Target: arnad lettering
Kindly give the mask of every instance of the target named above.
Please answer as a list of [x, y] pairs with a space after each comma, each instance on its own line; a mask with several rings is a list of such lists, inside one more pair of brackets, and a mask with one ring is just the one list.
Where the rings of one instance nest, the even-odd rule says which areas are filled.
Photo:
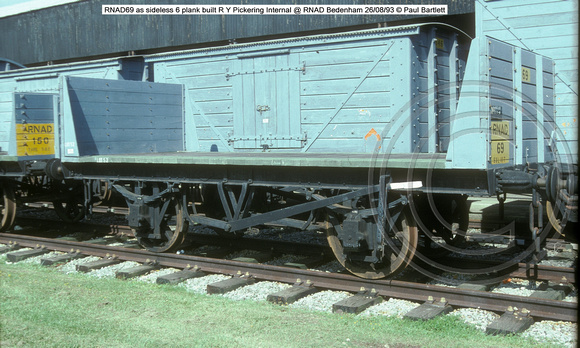
[[40, 125], [26, 124], [28, 125], [23, 125], [23, 127], [22, 131], [25, 133], [53, 133], [53, 126], [51, 125]]
[[510, 134], [510, 126], [509, 122], [492, 122], [491, 125], [491, 130], [492, 140], [495, 139], [508, 139]]

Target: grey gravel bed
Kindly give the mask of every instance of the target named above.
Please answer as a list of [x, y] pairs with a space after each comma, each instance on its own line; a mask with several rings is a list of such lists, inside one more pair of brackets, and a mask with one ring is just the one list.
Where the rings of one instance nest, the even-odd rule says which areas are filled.
[[135, 267], [141, 265], [140, 263], [132, 261], [126, 261], [121, 263], [113, 265], [92, 271], [86, 274], [89, 276], [99, 278], [115, 278], [118, 271]]
[[530, 288], [531, 283], [527, 280], [517, 279], [518, 278], [510, 280], [512, 281], [502, 283], [492, 290], [492, 292], [497, 293], [508, 294], [522, 296], [530, 296], [536, 290]]
[[292, 285], [275, 282], [263, 281], [251, 285], [245, 286], [225, 294], [222, 296], [235, 300], [244, 300], [265, 301], [268, 295], [284, 290], [290, 287]]
[[267, 265], [278, 266], [282, 266], [287, 263], [293, 263], [297, 262], [306, 258], [305, 256], [296, 255], [292, 254], [286, 254], [271, 260], [265, 262], [263, 263]]
[[289, 305], [289, 307], [327, 312], [332, 312], [332, 305], [352, 295], [346, 292], [328, 291], [322, 291], [301, 299]]
[[455, 310], [449, 314], [460, 318], [467, 324], [473, 326], [477, 329], [484, 332], [486, 331], [487, 326], [500, 317], [499, 315], [492, 312], [479, 309], [467, 308], [464, 308]]
[[146, 274], [136, 278], [135, 280], [144, 282], [149, 283], [156, 283], [157, 278], [166, 275], [174, 273], [180, 271], [179, 269], [173, 268], [163, 268], [165, 269], [155, 270]]
[[360, 314], [362, 316], [377, 316], [382, 315], [390, 317], [395, 316], [401, 318], [408, 312], [413, 309], [419, 306], [419, 304], [410, 301], [392, 298], [380, 303], [367, 309]]
[[96, 261], [101, 259], [100, 257], [94, 256], [89, 256], [83, 258], [72, 260], [71, 261], [67, 263], [57, 267], [58, 270], [66, 274], [76, 273], [80, 273], [76, 270], [76, 266], [79, 265], [90, 262]]
[[336, 260], [330, 262], [314, 268], [309, 270], [324, 272], [329, 273], [335, 273], [345, 271], [345, 268]]
[[544, 321], [534, 323], [534, 324], [522, 334], [522, 336], [531, 338], [540, 343], [547, 344], [556, 344], [568, 347], [576, 347], [577, 343], [577, 325], [566, 322]]
[[210, 275], [204, 277], [189, 279], [177, 285], [183, 287], [188, 291], [200, 294], [205, 294], [207, 293], [206, 289], [208, 284], [231, 278], [231, 276], [224, 275], [218, 274]]

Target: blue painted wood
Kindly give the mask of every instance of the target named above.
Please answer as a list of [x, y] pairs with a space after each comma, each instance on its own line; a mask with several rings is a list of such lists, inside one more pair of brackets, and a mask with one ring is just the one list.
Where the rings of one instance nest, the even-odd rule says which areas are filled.
[[[69, 134], [65, 147], [69, 151], [64, 154], [80, 156], [106, 154], [179, 151], [183, 150], [183, 90], [182, 85], [145, 82], [123, 81], [67, 77], [67, 96], [66, 101], [72, 117], [72, 122], [65, 122], [64, 134]], [[74, 134], [76, 141], [71, 144], [70, 134]]]

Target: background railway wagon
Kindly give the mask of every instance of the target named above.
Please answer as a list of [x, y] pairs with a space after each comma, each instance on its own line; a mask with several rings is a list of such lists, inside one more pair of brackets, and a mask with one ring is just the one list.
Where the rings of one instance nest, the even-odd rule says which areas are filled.
[[[183, 86], [184, 92], [182, 130], [166, 137], [156, 136], [173, 143], [174, 147], [154, 148], [143, 152], [182, 151], [207, 152], [279, 152], [372, 153], [379, 148], [378, 139], [398, 137], [389, 150], [394, 153], [444, 153], [449, 143], [450, 105], [456, 103], [466, 55], [458, 44], [458, 34], [443, 28], [409, 26], [385, 29], [264, 42], [149, 56], [144, 57], [142, 74], [157, 82]], [[74, 125], [64, 122], [65, 130], [74, 126], [78, 142], [87, 143], [83, 139], [93, 139], [96, 145], [75, 149], [64, 148], [63, 159], [76, 156], [118, 154], [142, 151], [134, 147], [129, 150], [106, 143], [117, 129], [146, 128], [154, 134], [161, 130], [147, 119], [115, 117], [108, 112], [79, 113], [72, 109]], [[69, 96], [74, 90], [75, 100], [84, 111], [83, 103], [109, 102], [104, 94], [100, 100], [95, 96], [102, 88], [88, 80], [81, 88], [79, 79], [67, 79]], [[446, 85], [440, 92], [448, 101], [441, 109], [419, 96], [433, 93], [435, 84]], [[123, 141], [148, 142], [150, 138], [128, 133]], [[108, 115], [108, 122], [98, 125], [94, 120]], [[409, 101], [414, 98], [422, 105], [410, 107]], [[65, 141], [71, 144], [75, 141], [71, 138]]]
[[[17, 70], [7, 72], [0, 77], [0, 150], [3, 155], [13, 156], [23, 160], [33, 160], [60, 157], [59, 153], [61, 146], [60, 142], [59, 121], [62, 76], [71, 76], [117, 80], [132, 77], [130, 59], [123, 65], [124, 59], [110, 59], [98, 61], [81, 63], [74, 63], [56, 67], [38, 67], [21, 72]], [[38, 137], [43, 138], [44, 147], [35, 146]], [[26, 125], [40, 125], [40, 127], [26, 127]], [[51, 140], [49, 144], [44, 143], [46, 138]]]

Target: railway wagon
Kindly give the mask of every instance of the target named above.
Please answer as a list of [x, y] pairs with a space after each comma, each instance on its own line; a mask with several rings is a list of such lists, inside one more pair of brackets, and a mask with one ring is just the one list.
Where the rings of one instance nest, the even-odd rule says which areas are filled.
[[[472, 39], [448, 25], [413, 25], [240, 44], [176, 52], [0, 72], [2, 136], [0, 140], [3, 205], [2, 229], [8, 229], [13, 222], [17, 203], [50, 196], [64, 220], [78, 220], [113, 190], [124, 196], [129, 208], [128, 220], [142, 246], [156, 252], [174, 251], [181, 246], [192, 223], [210, 226], [221, 234], [236, 236], [253, 226], [273, 225], [325, 232], [337, 259], [351, 272], [367, 279], [391, 275], [407, 267], [414, 258], [444, 250], [455, 250], [466, 234], [468, 215], [467, 196], [502, 196], [508, 193], [531, 193], [530, 238], [541, 240], [554, 230], [573, 236], [567, 229], [577, 220], [576, 167], [556, 152], [557, 129], [554, 125], [554, 64], [549, 58], [487, 36]], [[544, 204], [551, 222], [544, 225], [541, 218]]]

